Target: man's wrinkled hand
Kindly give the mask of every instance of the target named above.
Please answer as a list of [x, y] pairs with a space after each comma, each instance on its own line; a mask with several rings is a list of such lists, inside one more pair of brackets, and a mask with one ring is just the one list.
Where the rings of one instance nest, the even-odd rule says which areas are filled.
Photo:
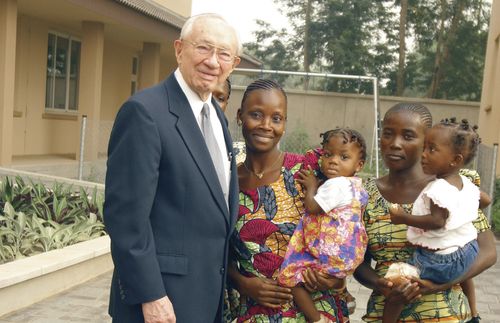
[[172, 304], [167, 296], [159, 299], [151, 302], [143, 303], [142, 308], [145, 323], [175, 323], [176, 319], [174, 311]]

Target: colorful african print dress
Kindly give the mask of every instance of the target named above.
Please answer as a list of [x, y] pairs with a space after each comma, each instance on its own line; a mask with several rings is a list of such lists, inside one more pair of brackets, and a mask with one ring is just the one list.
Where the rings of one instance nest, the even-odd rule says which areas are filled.
[[[305, 156], [285, 153], [281, 174], [276, 182], [250, 190], [240, 191], [240, 208], [235, 230], [231, 243], [231, 251], [235, 258], [241, 274], [250, 277], [258, 277], [276, 279], [291, 236], [304, 211], [301, 188], [299, 184], [295, 182], [295, 176], [301, 167]], [[249, 297], [241, 296], [237, 305], [231, 304], [231, 311], [236, 314], [237, 322], [307, 322], [304, 316], [292, 302], [285, 304], [280, 308], [274, 309], [259, 305]], [[311, 293], [317, 309], [324, 315], [335, 322], [348, 322], [348, 314], [343, 295], [339, 295], [333, 291]]]
[[302, 274], [308, 268], [312, 268], [321, 273], [342, 279], [351, 274], [363, 261], [367, 243], [367, 237], [362, 220], [362, 215], [367, 202], [367, 194], [362, 185], [362, 180], [357, 177], [336, 177], [328, 180], [319, 187], [315, 199], [326, 213], [316, 214], [307, 214], [302, 217], [290, 241], [278, 280], [284, 286], [292, 287], [304, 282]]
[[[365, 185], [369, 197], [363, 220], [368, 234], [368, 253], [376, 263], [375, 270], [379, 276], [383, 277], [392, 262], [406, 262], [412, 256], [414, 249], [408, 241], [406, 236], [407, 226], [403, 224], [395, 225], [391, 223], [388, 209], [390, 202], [384, 199], [379, 191], [374, 179], [369, 179]], [[407, 305], [402, 312], [398, 322], [465, 322], [470, 316], [467, 298], [458, 284], [450, 289], [433, 294], [424, 295], [419, 299]], [[382, 318], [385, 298], [375, 290], [368, 300], [366, 315], [362, 318], [366, 322], [381, 322]], [[489, 224], [483, 213], [479, 210], [479, 215], [474, 225], [479, 233], [489, 229]], [[462, 169], [461, 174], [467, 177], [479, 186], [479, 175], [474, 171]], [[411, 212], [412, 204], [401, 205], [406, 211]]]

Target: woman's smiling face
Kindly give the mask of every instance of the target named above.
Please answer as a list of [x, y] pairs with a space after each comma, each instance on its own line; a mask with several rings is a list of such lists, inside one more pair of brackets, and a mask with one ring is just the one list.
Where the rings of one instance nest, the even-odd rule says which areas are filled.
[[238, 118], [241, 122], [242, 126], [242, 132], [245, 139], [247, 149], [260, 152], [269, 151], [276, 147], [285, 130], [287, 106], [286, 105], [286, 99], [282, 92], [276, 89], [261, 89], [250, 92], [246, 99], [238, 112]]

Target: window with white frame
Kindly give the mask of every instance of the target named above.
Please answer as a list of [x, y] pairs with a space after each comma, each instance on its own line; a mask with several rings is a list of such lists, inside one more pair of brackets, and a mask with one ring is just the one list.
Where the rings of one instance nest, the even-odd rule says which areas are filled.
[[137, 80], [139, 64], [139, 60], [137, 56], [133, 56], [132, 59], [132, 64], [131, 83], [131, 95], [133, 95], [137, 90]]
[[48, 37], [47, 65], [46, 84], [46, 101], [45, 103], [46, 109], [52, 109], [60, 111], [78, 111], [79, 76], [81, 41], [74, 37], [53, 32], [49, 32]]

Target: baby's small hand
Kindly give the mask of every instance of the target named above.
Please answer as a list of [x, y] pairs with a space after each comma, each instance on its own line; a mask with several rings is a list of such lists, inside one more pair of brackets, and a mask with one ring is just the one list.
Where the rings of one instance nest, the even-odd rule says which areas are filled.
[[297, 182], [304, 186], [307, 190], [308, 189], [314, 186], [318, 186], [319, 182], [315, 175], [314, 176], [314, 172], [310, 166], [309, 165], [308, 169], [301, 170], [298, 175]]
[[406, 213], [402, 207], [399, 204], [395, 203], [390, 203], [389, 207], [389, 211], [391, 219], [391, 222], [394, 224], [403, 224], [404, 217], [406, 214]]
[[398, 212], [401, 208], [401, 206], [399, 204], [395, 203], [389, 203], [389, 211], [392, 213], [398, 213]]

